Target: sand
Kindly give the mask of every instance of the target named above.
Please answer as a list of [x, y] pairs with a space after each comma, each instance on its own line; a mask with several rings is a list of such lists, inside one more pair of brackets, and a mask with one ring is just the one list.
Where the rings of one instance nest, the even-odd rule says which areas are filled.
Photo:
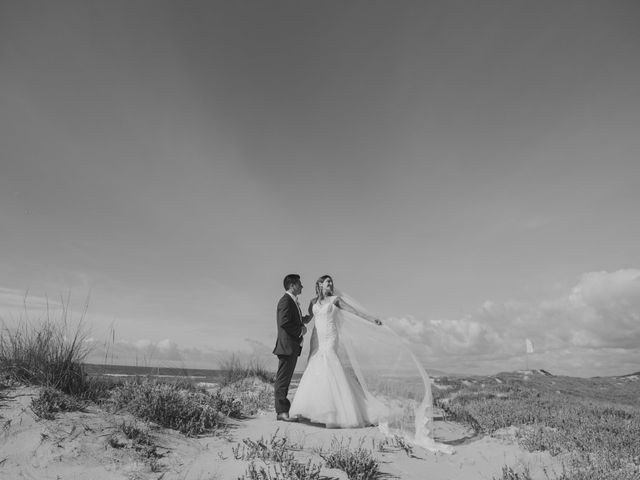
[[[149, 430], [158, 457], [150, 456], [125, 437], [118, 427], [124, 422], [136, 422], [130, 415], [109, 413], [97, 407], [91, 407], [83, 412], [59, 413], [54, 420], [39, 419], [30, 409], [30, 401], [39, 391], [33, 387], [17, 387], [4, 392], [5, 398], [0, 403], [0, 479], [72, 480], [77, 479], [112, 480], [120, 479], [205, 480], [235, 480], [246, 472], [248, 461], [234, 459], [233, 449], [246, 438], [267, 440], [275, 434], [287, 437], [288, 443], [297, 445], [296, 459], [323, 463], [316, 449], [328, 450], [333, 441], [349, 442], [354, 448], [362, 440], [363, 447], [370, 448], [380, 463], [384, 479], [475, 480], [501, 478], [502, 466], [508, 465], [519, 471], [526, 467], [534, 479], [545, 479], [560, 471], [559, 460], [544, 452], [528, 453], [516, 444], [515, 431], [506, 430], [494, 436], [474, 436], [470, 430], [458, 424], [441, 420], [436, 421], [436, 439], [453, 444], [456, 452], [451, 455], [430, 453], [416, 448], [411, 456], [401, 449], [379, 451], [376, 447], [384, 438], [376, 428], [354, 429], [328, 429], [310, 424], [277, 422], [273, 412], [264, 412], [246, 420], [230, 420], [228, 430], [221, 435], [189, 438], [175, 431], [151, 425]], [[335, 469], [322, 468], [322, 478], [347, 479], [345, 473]]]

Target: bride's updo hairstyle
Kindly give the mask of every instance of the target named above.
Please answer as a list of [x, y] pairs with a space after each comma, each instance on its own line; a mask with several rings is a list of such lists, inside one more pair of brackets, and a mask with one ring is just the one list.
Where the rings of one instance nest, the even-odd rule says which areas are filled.
[[330, 279], [333, 281], [332, 277], [329, 275], [324, 275], [320, 277], [319, 277], [315, 284], [316, 298], [316, 302], [321, 302], [324, 298], [324, 296], [321, 285], [326, 279]]

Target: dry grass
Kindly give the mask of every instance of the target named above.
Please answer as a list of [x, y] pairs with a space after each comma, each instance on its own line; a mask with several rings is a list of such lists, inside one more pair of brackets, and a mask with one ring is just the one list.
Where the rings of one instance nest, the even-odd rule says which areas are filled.
[[54, 419], [57, 412], [65, 412], [78, 411], [83, 409], [83, 404], [72, 396], [50, 387], [45, 387], [40, 392], [38, 396], [33, 398], [31, 402], [31, 409], [39, 418], [48, 419]]
[[268, 370], [256, 359], [252, 359], [244, 361], [234, 355], [232, 355], [220, 363], [220, 369], [224, 371], [224, 376], [221, 381], [221, 386], [233, 384], [248, 378], [257, 378], [266, 383], [273, 384], [275, 381], [275, 373]]
[[144, 421], [154, 422], [164, 427], [175, 429], [189, 436], [193, 436], [224, 429], [226, 416], [237, 417], [241, 415], [241, 409], [239, 403], [218, 393], [209, 393], [189, 388], [185, 388], [179, 385], [148, 380], [138, 382], [132, 381], [123, 384], [113, 390], [110, 399], [110, 403], [114, 409], [128, 411]]
[[46, 318], [34, 322], [30, 321], [26, 312], [16, 328], [10, 329], [3, 325], [0, 335], [0, 364], [3, 374], [16, 381], [26, 383], [47, 386], [69, 394], [80, 394], [87, 389], [86, 378], [81, 366], [89, 351], [84, 341], [86, 337], [83, 321], [87, 306], [86, 303], [80, 319], [76, 322], [71, 322], [70, 315], [69, 300], [62, 301], [59, 318], [55, 318], [47, 305]]
[[321, 466], [310, 461], [305, 464], [297, 461], [292, 451], [299, 450], [300, 446], [289, 444], [287, 438], [279, 436], [277, 431], [267, 440], [262, 437], [258, 440], [246, 438], [232, 449], [235, 460], [243, 460], [251, 462], [241, 480], [286, 480], [290, 479], [303, 480], [319, 480]]
[[223, 429], [226, 417], [247, 417], [272, 406], [273, 402], [272, 374], [255, 361], [245, 364], [233, 357], [225, 364], [228, 370], [223, 387], [212, 393], [197, 388], [188, 380], [163, 382], [142, 377], [122, 383], [106, 377], [89, 377], [84, 373], [83, 362], [89, 353], [83, 321], [87, 308], [85, 303], [79, 322], [71, 322], [69, 303], [67, 299], [56, 316], [47, 308], [45, 319], [30, 321], [26, 305], [24, 316], [15, 328], [3, 328], [0, 332], [0, 367], [4, 377], [18, 383], [45, 386], [31, 407], [41, 418], [53, 418], [55, 413], [79, 409], [84, 402], [93, 401], [115, 409], [128, 411], [145, 421], [155, 422], [165, 427], [176, 429], [187, 435], [198, 435]]
[[353, 449], [350, 444], [350, 439], [339, 439], [333, 438], [329, 451], [319, 450], [316, 452], [326, 463], [328, 467], [340, 469], [345, 472], [350, 480], [372, 480], [378, 477], [380, 473], [379, 468], [379, 463], [370, 450], [363, 447], [363, 440]]
[[[640, 413], [637, 401], [640, 383], [613, 378], [583, 379], [550, 376], [537, 373], [524, 376], [520, 373], [505, 373], [490, 377], [438, 378], [438, 384], [449, 388], [434, 391], [437, 395], [437, 403], [446, 413], [449, 418], [467, 424], [480, 433], [491, 434], [501, 429], [513, 426], [517, 427], [517, 439], [522, 446], [531, 451], [547, 451], [556, 456], [561, 455], [566, 469], [557, 480], [598, 480], [606, 478], [627, 480], [640, 478]], [[527, 478], [527, 472], [517, 473], [507, 467], [503, 472], [503, 479]]]

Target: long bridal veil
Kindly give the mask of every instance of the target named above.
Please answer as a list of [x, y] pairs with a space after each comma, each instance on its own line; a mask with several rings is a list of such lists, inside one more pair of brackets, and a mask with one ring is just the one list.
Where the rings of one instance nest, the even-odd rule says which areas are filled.
[[[433, 403], [430, 378], [413, 350], [419, 347], [402, 333], [387, 325], [378, 326], [362, 319], [342, 309], [337, 309], [337, 318], [339, 341], [338, 354], [348, 373], [356, 377], [365, 394], [369, 411], [369, 418], [374, 419], [384, 434], [401, 436], [404, 440], [434, 452], [453, 453], [452, 447], [434, 441]], [[341, 292], [335, 292], [339, 297], [358, 310], [367, 311], [351, 297]], [[314, 340], [312, 336], [310, 356], [314, 353]]]

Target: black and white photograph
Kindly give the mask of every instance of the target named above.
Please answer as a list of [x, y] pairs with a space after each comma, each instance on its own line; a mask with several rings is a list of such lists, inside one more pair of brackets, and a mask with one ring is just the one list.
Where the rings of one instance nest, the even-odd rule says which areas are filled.
[[15, 480], [640, 480], [640, 2], [631, 0], [0, 0], [0, 426], [0, 479]]

